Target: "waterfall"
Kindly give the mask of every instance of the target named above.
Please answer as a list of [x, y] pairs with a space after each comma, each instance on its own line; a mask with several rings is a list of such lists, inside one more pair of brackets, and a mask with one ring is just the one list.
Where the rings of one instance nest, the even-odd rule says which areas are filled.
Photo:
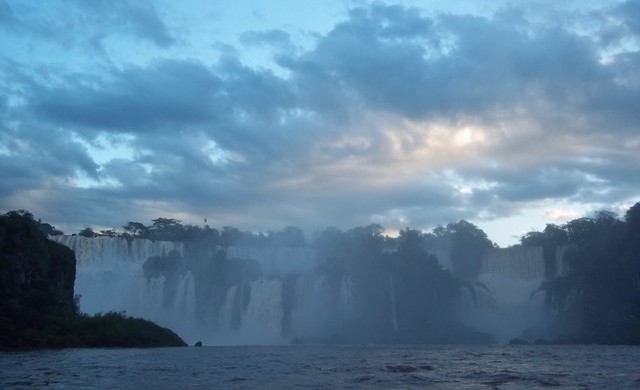
[[492, 249], [484, 253], [481, 262], [481, 269], [477, 280], [485, 285], [490, 294], [491, 304], [494, 308], [505, 308], [518, 307], [531, 304], [531, 295], [539, 286], [545, 277], [544, 260], [542, 247], [513, 247], [505, 249]]
[[173, 317], [171, 321], [174, 327], [184, 322], [184, 319], [191, 319], [195, 318], [195, 285], [192, 273], [190, 271], [181, 276], [180, 280], [177, 286], [175, 298], [172, 306], [170, 306], [169, 311]]
[[[348, 275], [316, 272], [317, 260], [311, 248], [282, 248], [228, 247], [225, 252], [215, 248], [187, 248], [181, 243], [105, 237], [58, 236], [50, 238], [71, 248], [78, 258], [75, 289], [80, 296], [80, 311], [90, 314], [111, 311], [124, 311], [129, 315], [148, 319], [174, 330], [189, 343], [200, 341], [206, 344], [281, 344], [296, 340], [330, 340], [345, 329], [353, 335], [359, 331], [349, 327], [357, 326], [363, 309], [358, 287]], [[520, 336], [523, 330], [542, 317], [544, 294], [531, 295], [545, 278], [545, 265], [542, 248], [515, 247], [506, 249], [491, 249], [482, 256], [479, 275], [475, 283], [475, 301], [472, 305], [470, 295], [460, 309], [460, 318], [474, 328], [492, 334], [501, 341]], [[392, 329], [398, 332], [397, 294], [401, 281], [388, 277], [388, 298], [379, 301], [387, 311]], [[555, 261], [558, 275], [566, 273], [563, 262]], [[560, 257], [567, 248], [556, 248], [556, 257]]]
[[396, 304], [395, 284], [391, 275], [389, 275], [390, 297], [391, 310], [392, 322], [392, 327], [395, 332], [397, 332], [399, 328], [398, 329], [398, 324]]
[[271, 279], [260, 279], [249, 284], [250, 288], [240, 285], [232, 286], [227, 292], [224, 305], [220, 314], [220, 322], [221, 326], [218, 332], [212, 336], [215, 344], [278, 344], [286, 342], [281, 333], [281, 324], [283, 315], [282, 304], [282, 281]]
[[108, 237], [54, 236], [50, 238], [68, 247], [75, 252], [77, 261], [75, 293], [80, 295], [80, 311], [89, 314], [112, 311], [124, 312], [128, 315], [145, 318], [172, 329], [188, 341], [192, 340], [192, 335], [198, 334], [198, 328], [193, 321], [196, 307], [194, 275], [189, 271], [179, 275], [175, 281], [170, 281], [164, 276], [152, 278], [146, 278], [143, 271], [143, 264], [149, 257], [166, 255], [174, 250], [183, 253], [185, 248], [182, 243]]
[[503, 249], [490, 249], [485, 252], [482, 257], [480, 275], [501, 275], [509, 278], [523, 280], [543, 279], [545, 275], [543, 251], [541, 247], [530, 247], [519, 246]]
[[174, 249], [183, 254], [184, 248], [183, 243], [160, 241], [154, 241], [143, 239], [132, 239], [128, 240], [121, 237], [95, 237], [91, 238], [80, 236], [74, 236], [60, 235], [50, 237], [51, 240], [58, 242], [72, 249], [75, 253], [77, 262], [79, 267], [89, 266], [93, 268], [100, 265], [111, 268], [117, 263], [143, 263], [148, 257], [167, 254]]
[[308, 248], [269, 247], [264, 248], [245, 246], [230, 246], [226, 252], [228, 258], [249, 259], [255, 260], [259, 263], [264, 274], [270, 276], [288, 274], [306, 274], [312, 271], [317, 264], [314, 251]]
[[564, 256], [567, 252], [575, 249], [576, 247], [573, 245], [560, 245], [555, 248], [555, 260], [556, 270], [555, 274], [558, 276], [563, 276], [569, 274], [569, 266], [564, 261]]
[[480, 272], [476, 282], [476, 302], [463, 305], [462, 316], [469, 325], [493, 335], [498, 341], [505, 342], [512, 338], [522, 337], [522, 333], [530, 328], [542, 325], [546, 317], [544, 307], [544, 294], [531, 295], [545, 279], [545, 262], [542, 247], [531, 247], [517, 246], [504, 249], [490, 249], [482, 255]]
[[291, 330], [292, 336], [304, 338], [321, 331], [325, 325], [325, 317], [326, 311], [317, 309], [323, 307], [327, 308], [330, 307], [330, 300], [329, 291], [326, 284], [326, 279], [322, 277], [310, 275], [304, 275], [296, 278], [295, 285], [295, 290], [291, 318]]
[[352, 279], [348, 277], [343, 277], [340, 282], [340, 291], [339, 289], [340, 300], [341, 318], [346, 321], [350, 320], [353, 318], [355, 310], [354, 306], [354, 302], [353, 293], [355, 287]]
[[[75, 292], [80, 295], [80, 311], [90, 314], [112, 311], [123, 311], [128, 315], [145, 318], [172, 329], [189, 343], [201, 340], [206, 344], [277, 344], [288, 343], [292, 337], [312, 337], [326, 326], [333, 315], [332, 286], [322, 276], [313, 274], [315, 255], [309, 248], [275, 248], [227, 247], [227, 257], [230, 263], [237, 264], [246, 259], [255, 260], [262, 266], [264, 276], [256, 280], [241, 282], [223, 289], [197, 285], [197, 280], [214, 285], [214, 274], [202, 277], [186, 266], [188, 259], [178, 257], [180, 264], [171, 274], [145, 275], [143, 266], [149, 257], [166, 256], [174, 250], [187, 257], [183, 243], [104, 237], [56, 236], [51, 239], [69, 247], [76, 253], [77, 265]], [[340, 302], [337, 309], [339, 318], [349, 316], [353, 303], [352, 295], [353, 285], [350, 280], [344, 279], [335, 288], [335, 295]], [[283, 282], [292, 277], [291, 306], [286, 320], [283, 302]], [[287, 320], [290, 324], [290, 335], [284, 335], [283, 325]]]

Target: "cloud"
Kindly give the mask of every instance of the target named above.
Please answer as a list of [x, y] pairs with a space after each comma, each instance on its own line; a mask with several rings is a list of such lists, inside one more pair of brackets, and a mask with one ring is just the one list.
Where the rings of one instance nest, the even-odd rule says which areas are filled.
[[572, 210], [548, 209], [550, 210], [546, 210], [544, 214], [546, 218], [553, 220], [560, 221], [565, 221], [573, 219], [580, 217], [578, 213]]
[[[632, 2], [570, 15], [574, 23], [566, 23], [563, 11], [541, 15], [525, 7], [506, 8], [490, 16], [445, 13], [428, 15], [423, 9], [379, 4], [354, 8], [311, 45], [298, 46], [294, 34], [284, 28], [249, 30], [239, 37], [244, 48], [221, 49], [215, 57], [183, 55], [182, 46], [190, 44], [171, 34], [165, 16], [151, 3], [72, 3], [72, 14], [96, 16], [114, 8], [115, 13], [93, 27], [76, 20], [69, 32], [59, 31], [47, 38], [35, 38], [38, 12], [26, 3], [0, 3], [0, 19], [25, 22], [35, 46], [43, 41], [88, 43], [73, 35], [82, 30], [103, 49], [103, 56], [87, 56], [70, 68], [3, 56], [0, 65], [1, 162], [4, 182], [0, 194], [3, 204], [21, 208], [18, 195], [36, 211], [55, 210], [56, 218], [71, 220], [73, 206], [84, 209], [72, 218], [84, 224], [105, 224], [118, 218], [108, 210], [122, 210], [120, 225], [130, 218], [175, 213], [199, 222], [203, 216], [219, 223], [266, 230], [294, 224], [317, 229], [330, 225], [345, 227], [375, 222], [395, 230], [410, 226], [423, 228], [464, 218], [480, 220], [517, 215], [522, 209], [554, 198], [582, 204], [620, 204], [637, 195], [640, 179], [637, 173], [640, 118], [635, 102], [640, 101], [640, 57], [634, 45], [618, 43], [636, 39]], [[129, 61], [109, 51], [115, 36], [123, 40], [141, 38], [158, 47], [146, 60]], [[249, 66], [241, 61], [242, 50], [272, 46], [279, 69]], [[104, 158], [110, 146], [103, 146], [98, 159], [101, 137], [108, 136], [129, 152]], [[9, 37], [20, 35], [15, 24], [2, 30]]]
[[11, 26], [11, 27], [15, 26], [16, 22], [16, 17], [12, 7], [7, 0], [2, 0], [4, 1], [0, 1], [0, 21], [2, 21], [2, 25], [7, 26]]
[[30, 108], [44, 120], [70, 125], [121, 132], [143, 132], [162, 127], [176, 125], [183, 126], [203, 121], [215, 115], [216, 108], [215, 99], [219, 91], [219, 81], [204, 65], [194, 62], [168, 60], [155, 63], [146, 67], [131, 67], [115, 71], [104, 80], [91, 76], [66, 75], [61, 82], [51, 86], [40, 84], [31, 91]]
[[70, 180], [78, 174], [82, 174], [89, 177], [98, 178], [98, 166], [83, 146], [77, 142], [68, 138], [68, 135], [61, 131], [39, 128], [30, 128], [26, 135], [21, 131], [5, 127], [3, 133], [0, 137], [0, 143], [4, 148], [4, 152], [0, 154], [0, 166], [3, 179], [0, 188], [0, 193], [9, 196], [17, 196], [23, 191], [46, 187], [52, 182], [60, 180]]
[[85, 49], [104, 51], [105, 42], [111, 37], [130, 36], [148, 41], [160, 47], [167, 47], [176, 43], [152, 2], [146, 1], [112, 0], [99, 0], [95, 1], [69, 0], [35, 5], [31, 2], [2, 0], [0, 4], [0, 18], [3, 22], [1, 26], [14, 32], [23, 37], [27, 36], [37, 39], [30, 41], [31, 45], [46, 43], [55, 45], [64, 50], [71, 49], [73, 45]]
[[292, 50], [295, 46], [292, 41], [291, 36], [288, 32], [278, 29], [271, 29], [273, 30], [261, 31], [247, 31], [241, 35], [240, 40], [243, 44], [257, 46], [268, 45], [280, 50], [287, 52]]
[[621, 22], [625, 29], [626, 29], [636, 36], [640, 36], [640, 4], [636, 1], [632, 0], [628, 0], [613, 8], [611, 12], [612, 15], [620, 18]]

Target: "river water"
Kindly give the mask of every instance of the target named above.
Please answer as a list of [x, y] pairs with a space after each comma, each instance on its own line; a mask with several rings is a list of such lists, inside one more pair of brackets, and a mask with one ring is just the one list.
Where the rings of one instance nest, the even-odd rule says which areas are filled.
[[550, 387], [556, 389], [640, 389], [640, 347], [584, 346], [504, 346], [327, 346], [163, 348], [159, 349], [74, 349], [0, 353], [0, 389], [178, 389], [283, 389], [287, 388], [344, 389], [403, 389], [418, 388], [441, 389], [534, 389]]

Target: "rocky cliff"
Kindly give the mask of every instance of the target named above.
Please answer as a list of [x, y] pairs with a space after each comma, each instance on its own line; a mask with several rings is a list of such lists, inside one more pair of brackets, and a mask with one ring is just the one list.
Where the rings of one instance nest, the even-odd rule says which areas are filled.
[[74, 254], [69, 248], [49, 240], [39, 231], [37, 225], [31, 219], [16, 213], [0, 217], [0, 305], [3, 316], [11, 315], [15, 318], [30, 312], [38, 311], [45, 315], [65, 315], [72, 314], [75, 308], [74, 299], [74, 288], [76, 265]]
[[0, 348], [61, 347], [81, 347], [171, 346], [184, 345], [183, 341], [168, 329], [162, 328], [148, 321], [132, 319], [118, 313], [112, 313], [90, 317], [78, 314], [74, 294], [74, 285], [76, 274], [76, 261], [73, 251], [61, 244], [48, 240], [29, 213], [11, 212], [0, 216]]

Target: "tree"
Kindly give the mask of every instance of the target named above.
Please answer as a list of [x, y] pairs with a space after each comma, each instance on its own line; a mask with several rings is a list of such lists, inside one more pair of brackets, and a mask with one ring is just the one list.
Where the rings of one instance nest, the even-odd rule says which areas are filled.
[[279, 232], [273, 234], [277, 245], [282, 245], [288, 247], [298, 247], [305, 246], [306, 242], [303, 231], [298, 227], [291, 226], [287, 226], [286, 228]]
[[34, 217], [32, 213], [28, 211], [23, 209], [18, 209], [20, 210], [13, 210], [6, 213], [5, 215], [12, 218], [22, 218], [33, 221]]
[[110, 237], [115, 237], [117, 236], [117, 232], [113, 229], [108, 229], [106, 230], [101, 230], [100, 233], [101, 236]]
[[57, 229], [52, 225], [48, 223], [42, 223], [40, 219], [37, 222], [39, 230], [44, 234], [48, 236], [55, 236], [62, 235], [65, 234], [61, 231]]
[[520, 241], [521, 245], [526, 246], [543, 246], [546, 242], [546, 237], [544, 233], [536, 231], [528, 232], [521, 236]]
[[556, 251], [557, 247], [569, 243], [569, 236], [566, 227], [562, 227], [554, 224], [547, 224], [543, 232], [529, 232], [521, 237], [521, 244], [525, 246], [539, 246], [543, 248], [543, 254], [544, 258], [546, 275], [547, 279], [553, 279], [556, 275], [557, 265], [557, 261], [563, 259], [556, 259]]
[[239, 229], [228, 226], [224, 226], [220, 235], [220, 244], [225, 251], [229, 246], [233, 245], [238, 241], [241, 236], [241, 233]]
[[569, 242], [573, 244], [582, 246], [587, 244], [595, 235], [595, 230], [596, 224], [594, 219], [586, 217], [575, 219], [568, 222], [565, 226], [565, 230], [567, 231]]
[[170, 241], [178, 241], [183, 238], [184, 230], [182, 225], [179, 220], [171, 218], [161, 218], [152, 219], [153, 224], [149, 230], [150, 234], [150, 238], [155, 240]]
[[129, 221], [124, 227], [123, 225], [124, 230], [136, 238], [149, 238], [149, 229], [150, 228], [139, 222]]
[[434, 342], [435, 338], [433, 334], [440, 331], [443, 323], [451, 323], [455, 321], [454, 308], [459, 295], [460, 284], [453, 278], [450, 272], [443, 270], [435, 256], [427, 252], [422, 245], [424, 236], [419, 230], [405, 229], [400, 231], [397, 241], [397, 251], [386, 254], [386, 258], [390, 263], [389, 288], [393, 306], [393, 311], [396, 316], [394, 327], [399, 333], [400, 341]]
[[545, 239], [545, 244], [562, 245], [569, 243], [569, 238], [568, 234], [566, 230], [560, 226], [553, 224], [547, 224], [543, 232]]
[[478, 275], [480, 270], [482, 253], [495, 245], [487, 237], [486, 233], [473, 224], [464, 220], [454, 223], [449, 223], [446, 228], [448, 234], [451, 235], [451, 260], [454, 275], [464, 280], [474, 280]]
[[94, 232], [92, 228], [88, 227], [87, 227], [83, 229], [77, 234], [83, 237], [92, 238], [97, 236], [97, 233]]
[[625, 221], [620, 221], [612, 211], [598, 211], [591, 217], [578, 218], [570, 221], [562, 227], [567, 236], [558, 230], [555, 235], [545, 234], [548, 242], [561, 244], [568, 241], [573, 247], [565, 253], [565, 259], [570, 266], [569, 272], [565, 275], [550, 278], [538, 289], [546, 291], [546, 299], [549, 306], [559, 311], [559, 318], [565, 329], [572, 329], [575, 336], [583, 342], [614, 343], [640, 343], [640, 319], [637, 315], [640, 311], [640, 249], [630, 235], [630, 221], [634, 221], [633, 212], [639, 212], [640, 208], [632, 208], [625, 217]]
[[398, 252], [408, 252], [413, 253], [422, 250], [422, 235], [419, 230], [409, 229], [408, 228], [400, 231], [397, 240], [397, 248]]
[[627, 238], [636, 248], [640, 248], [640, 202], [638, 202], [627, 211], [625, 215], [625, 219], [627, 228]]

